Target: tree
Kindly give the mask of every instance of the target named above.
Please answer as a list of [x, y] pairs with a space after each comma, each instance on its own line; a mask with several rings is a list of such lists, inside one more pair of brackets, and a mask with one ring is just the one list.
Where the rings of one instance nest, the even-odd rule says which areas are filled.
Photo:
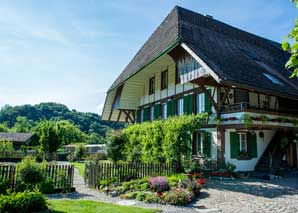
[[125, 137], [125, 135], [120, 131], [112, 131], [112, 130], [108, 132], [107, 139], [107, 154], [110, 159], [115, 162], [119, 161], [124, 159]]
[[64, 120], [62, 121], [60, 121], [56, 122], [57, 129], [58, 135], [60, 139], [62, 144], [65, 145], [72, 143], [86, 143], [87, 137], [79, 128], [79, 127], [75, 125], [68, 121]]
[[0, 124], [0, 132], [9, 132], [9, 129], [6, 124]]
[[[292, 73], [290, 77], [290, 78], [297, 77], [298, 77], [298, 18], [296, 18], [294, 26], [292, 30], [287, 37], [289, 39], [281, 44], [284, 51], [288, 51], [292, 54], [291, 55], [287, 63], [286, 64], [286, 68], [294, 71]], [[298, 7], [298, 0], [289, 0], [294, 3], [295, 3], [297, 9]], [[290, 43], [291, 41], [292, 45]]]
[[18, 132], [23, 133], [30, 132], [30, 131], [33, 126], [33, 122], [28, 120], [28, 118], [24, 116], [18, 116], [16, 119], [16, 123], [15, 123], [13, 128], [12, 129], [13, 132]]
[[60, 146], [61, 146], [62, 142], [58, 135], [56, 123], [52, 121], [41, 121], [37, 126], [35, 130], [35, 132], [39, 137], [39, 141], [41, 149], [43, 152], [47, 153], [47, 152], [51, 153], [55, 153]]

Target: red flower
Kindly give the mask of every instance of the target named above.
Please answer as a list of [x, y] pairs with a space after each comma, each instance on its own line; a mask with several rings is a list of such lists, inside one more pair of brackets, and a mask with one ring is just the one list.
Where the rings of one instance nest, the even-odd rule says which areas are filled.
[[204, 178], [200, 178], [196, 180], [197, 183], [201, 185], [205, 185], [206, 181]]

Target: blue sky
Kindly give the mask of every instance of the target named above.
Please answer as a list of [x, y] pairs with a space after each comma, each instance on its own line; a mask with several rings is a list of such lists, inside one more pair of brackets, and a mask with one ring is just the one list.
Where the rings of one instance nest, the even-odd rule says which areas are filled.
[[35, 104], [41, 102], [57, 102], [65, 104], [71, 109], [101, 113], [107, 89], [150, 35], [175, 5], [181, 6], [203, 14], [210, 14], [216, 19], [264, 37], [280, 42], [290, 30], [297, 15], [297, 11], [288, 0], [252, 0], [246, 1], [230, 0], [114, 0], [31, 0], [0, 0], [0, 106], [7, 105]]

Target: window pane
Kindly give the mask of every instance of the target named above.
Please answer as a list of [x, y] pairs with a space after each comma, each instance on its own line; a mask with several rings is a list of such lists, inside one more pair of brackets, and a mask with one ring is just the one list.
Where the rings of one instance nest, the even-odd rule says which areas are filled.
[[154, 109], [153, 105], [150, 109], [150, 120], [153, 121], [154, 119]]
[[167, 104], [165, 103], [163, 104], [162, 105], [162, 119], [166, 119], [167, 117]]
[[183, 115], [183, 98], [179, 98], [181, 99], [178, 99], [177, 104], [177, 115], [179, 116]]
[[204, 93], [199, 93], [201, 94], [197, 94], [197, 113], [201, 113], [205, 112], [205, 97]]

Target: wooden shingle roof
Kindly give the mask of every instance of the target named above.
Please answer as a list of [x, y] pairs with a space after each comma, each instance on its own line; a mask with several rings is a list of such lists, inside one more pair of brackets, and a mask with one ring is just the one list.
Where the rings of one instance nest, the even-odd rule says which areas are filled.
[[[236, 85], [240, 85], [254, 90], [272, 93], [294, 98], [298, 98], [298, 79], [289, 79], [289, 72], [285, 70], [285, 63], [289, 57], [289, 53], [283, 51], [279, 43], [260, 37], [236, 28], [214, 19], [180, 7], [176, 6], [140, 49], [121, 74], [114, 82], [110, 88], [110, 90], [120, 85], [127, 79], [139, 71], [162, 53], [172, 45], [178, 42], [183, 42], [217, 74], [221, 83]], [[280, 82], [278, 84], [269, 79], [265, 74], [272, 76]]]

